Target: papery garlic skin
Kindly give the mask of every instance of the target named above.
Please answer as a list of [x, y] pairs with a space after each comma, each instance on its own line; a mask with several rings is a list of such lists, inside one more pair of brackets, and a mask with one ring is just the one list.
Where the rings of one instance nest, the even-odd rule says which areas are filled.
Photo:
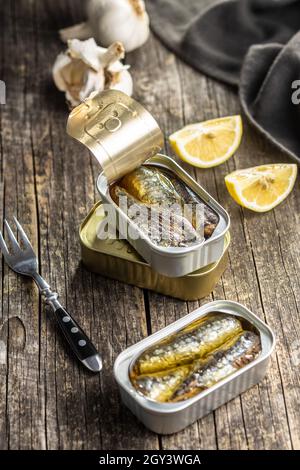
[[124, 47], [120, 42], [116, 42], [110, 45], [108, 49], [97, 46], [93, 38], [84, 41], [80, 41], [77, 39], [69, 40], [67, 51], [58, 55], [53, 67], [53, 79], [58, 89], [65, 92], [66, 98], [71, 107], [76, 106], [89, 97], [91, 93], [101, 91], [105, 89], [117, 89], [131, 96], [133, 89], [133, 85], [131, 76], [128, 70], [129, 66], [123, 65], [120, 59], [124, 58]]
[[127, 69], [123, 69], [119, 71], [118, 71], [117, 67], [110, 67], [110, 72], [113, 72], [113, 77], [111, 82], [107, 88], [116, 90], [121, 91], [125, 93], [130, 96], [132, 95], [133, 91], [133, 82], [132, 77], [128, 70]]
[[62, 40], [67, 41], [68, 39], [76, 37], [80, 39], [85, 39], [89, 37], [94, 37], [99, 44], [106, 47], [116, 41], [122, 42], [127, 53], [143, 45], [149, 37], [149, 18], [145, 8], [144, 0], [89, 0], [87, 7], [87, 11], [88, 21], [59, 31]]

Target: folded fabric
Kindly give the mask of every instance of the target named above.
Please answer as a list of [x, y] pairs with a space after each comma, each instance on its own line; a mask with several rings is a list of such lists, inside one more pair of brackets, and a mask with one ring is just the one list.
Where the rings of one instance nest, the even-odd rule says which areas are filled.
[[169, 48], [185, 61], [204, 73], [234, 86], [240, 86], [240, 95], [242, 106], [248, 118], [264, 135], [291, 157], [300, 162], [300, 106], [294, 97], [300, 78], [300, 9], [300, 0], [228, 0], [209, 7], [213, 1], [186, 0], [146, 0], [153, 30]]
[[300, 164], [300, 36], [300, 31], [284, 46], [276, 44], [265, 46], [253, 46], [248, 52], [242, 69], [239, 92], [242, 106], [245, 113], [254, 126], [283, 151]]

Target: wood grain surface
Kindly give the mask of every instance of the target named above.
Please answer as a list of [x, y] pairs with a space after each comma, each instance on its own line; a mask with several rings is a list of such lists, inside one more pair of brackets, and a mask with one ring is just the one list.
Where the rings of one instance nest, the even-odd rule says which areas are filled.
[[[86, 150], [66, 135], [67, 108], [63, 94], [55, 89], [51, 75], [51, 68], [56, 56], [65, 47], [58, 38], [57, 29], [84, 20], [83, 2], [79, 0], [7, 0], [0, 3], [0, 78], [6, 82], [8, 102], [0, 107], [0, 131], [1, 178], [0, 191], [1, 228], [3, 217], [10, 219], [15, 213], [28, 232], [39, 257], [42, 274], [59, 294], [62, 302], [86, 330], [100, 350], [104, 360], [103, 373], [95, 376], [82, 369], [69, 353], [50, 313], [40, 301], [37, 290], [31, 281], [16, 276], [2, 261], [0, 291], [0, 449], [300, 449], [299, 379], [300, 343], [299, 309], [300, 305], [299, 180], [289, 198], [276, 209], [264, 215], [251, 213], [237, 206], [227, 193], [223, 176], [236, 169], [271, 162], [287, 160], [244, 122], [244, 138], [237, 154], [226, 163], [214, 169], [203, 171], [184, 166], [230, 213], [232, 241], [229, 253], [229, 267], [213, 293], [199, 302], [182, 302], [89, 273], [80, 263], [79, 224], [97, 199], [95, 181], [99, 169]], [[171, 436], [158, 436], [144, 428], [121, 403], [112, 373], [113, 360], [123, 349], [208, 301], [222, 298], [237, 300], [251, 309], [274, 329], [277, 337], [277, 346], [266, 377], [261, 383], [178, 434]], [[235, 91], [198, 73], [178, 60], [152, 36], [145, 46], [127, 56], [134, 79], [134, 95], [158, 120], [166, 136], [187, 123], [241, 112]], [[172, 154], [166, 142], [166, 153]]]

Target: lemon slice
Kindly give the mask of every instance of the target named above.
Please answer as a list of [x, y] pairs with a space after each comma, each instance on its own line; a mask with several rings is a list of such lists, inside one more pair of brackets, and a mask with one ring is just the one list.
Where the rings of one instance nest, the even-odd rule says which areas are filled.
[[211, 120], [200, 123], [191, 124], [172, 134], [169, 138], [171, 146], [182, 160], [194, 166], [202, 168], [207, 168], [216, 166], [222, 163], [231, 157], [237, 149], [240, 143], [242, 135], [242, 121], [240, 115], [235, 115]]
[[226, 176], [225, 181], [228, 191], [235, 201], [240, 205], [257, 212], [265, 212], [270, 210], [276, 206], [284, 200], [292, 190], [296, 180], [297, 174], [297, 164], [282, 164], [273, 164], [263, 165], [251, 168], [236, 171]]

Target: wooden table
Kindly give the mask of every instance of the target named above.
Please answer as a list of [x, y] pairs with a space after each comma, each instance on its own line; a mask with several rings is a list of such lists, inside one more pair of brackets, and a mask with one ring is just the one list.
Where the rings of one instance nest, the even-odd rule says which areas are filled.
[[[299, 310], [300, 306], [299, 270], [300, 266], [299, 218], [300, 195], [299, 182], [287, 201], [271, 212], [263, 215], [248, 212], [235, 204], [225, 189], [224, 176], [233, 170], [269, 162], [285, 161], [284, 157], [244, 122], [244, 138], [236, 156], [217, 168], [205, 171], [185, 167], [230, 213], [232, 222], [229, 267], [212, 295], [198, 302], [179, 301], [89, 273], [81, 264], [78, 231], [79, 224], [97, 199], [95, 181], [99, 169], [87, 151], [65, 134], [67, 108], [62, 94], [55, 89], [51, 76], [51, 68], [56, 56], [64, 47], [58, 38], [57, 29], [84, 20], [81, 1], [53, 0], [1, 1], [1, 22], [0, 77], [7, 85], [7, 104], [0, 106], [1, 128], [1, 184], [0, 189], [2, 214], [10, 220], [15, 213], [27, 230], [39, 255], [41, 272], [60, 296], [61, 300], [98, 345], [104, 360], [103, 372], [96, 376], [88, 373], [71, 357], [51, 316], [47, 315], [33, 283], [16, 275], [5, 265], [1, 264], [0, 358], [0, 449], [282, 449], [300, 448], [299, 378], [300, 348]], [[246, 305], [273, 328], [277, 337], [277, 346], [265, 381], [176, 435], [160, 437], [148, 431], [122, 406], [112, 374], [113, 361], [123, 349], [208, 301], [223, 298], [236, 300]], [[146, 46], [127, 56], [134, 78], [134, 96], [157, 117], [166, 136], [187, 123], [240, 112], [238, 97], [230, 89], [196, 72], [178, 60], [152, 36]], [[166, 152], [172, 154], [166, 142]]]

